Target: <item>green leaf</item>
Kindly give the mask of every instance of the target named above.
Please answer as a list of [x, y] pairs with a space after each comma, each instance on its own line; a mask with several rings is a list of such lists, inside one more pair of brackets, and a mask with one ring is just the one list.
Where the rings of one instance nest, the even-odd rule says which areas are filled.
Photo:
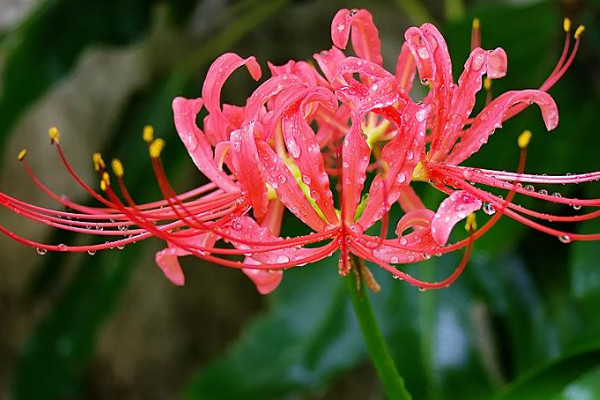
[[278, 290], [269, 297], [271, 308], [269, 312], [258, 317], [248, 325], [237, 343], [231, 347], [225, 355], [208, 366], [194, 377], [185, 390], [185, 398], [209, 400], [232, 399], [275, 399], [303, 393], [322, 386], [332, 377], [354, 365], [365, 356], [358, 328], [354, 320], [343, 281], [337, 274], [337, 264], [334, 257], [297, 270], [293, 269], [285, 273], [284, 281]]
[[[547, 363], [535, 369], [508, 386], [492, 400], [514, 400], [559, 399], [592, 399], [597, 398], [600, 380], [595, 378], [599, 375], [600, 357], [600, 344], [596, 343]], [[574, 393], [579, 387], [591, 395], [587, 397], [579, 397]]]

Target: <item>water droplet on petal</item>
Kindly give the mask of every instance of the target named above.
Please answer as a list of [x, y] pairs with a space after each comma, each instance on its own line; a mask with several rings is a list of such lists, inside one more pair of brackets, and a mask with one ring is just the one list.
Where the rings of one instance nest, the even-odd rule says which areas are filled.
[[396, 264], [400, 261], [399, 260], [397, 256], [392, 256], [390, 259], [390, 263], [395, 264]]

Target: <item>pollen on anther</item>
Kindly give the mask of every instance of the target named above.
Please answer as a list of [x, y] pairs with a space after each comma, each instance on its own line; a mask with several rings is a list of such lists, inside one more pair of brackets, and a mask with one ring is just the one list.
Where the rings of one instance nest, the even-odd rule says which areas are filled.
[[124, 168], [122, 162], [118, 159], [113, 159], [111, 163], [112, 168], [115, 175], [116, 176], [120, 178], [123, 177], [124, 173]]
[[152, 142], [149, 147], [149, 153], [152, 158], [156, 158], [160, 157], [160, 155], [166, 144], [164, 140], [159, 138], [153, 141]]
[[26, 149], [22, 149], [18, 154], [18, 161], [22, 161], [25, 157], [27, 153], [27, 151]]
[[58, 143], [59, 143], [60, 135], [58, 128], [54, 127], [49, 128], [48, 133], [51, 143], [51, 144]]
[[475, 213], [470, 213], [466, 219], [465, 228], [468, 232], [473, 232], [478, 229], [477, 228], [476, 216]]
[[107, 166], [106, 165], [100, 153], [94, 153], [92, 157], [95, 171], [100, 171], [100, 170], [105, 168]]
[[491, 79], [486, 77], [483, 82], [484, 89], [487, 91], [491, 90], [492, 82], [492, 80]]
[[110, 177], [107, 172], [104, 172], [102, 175], [101, 181], [100, 182], [100, 186], [102, 191], [106, 191], [108, 186], [110, 185]]
[[571, 20], [568, 18], [564, 18], [563, 23], [563, 28], [565, 32], [569, 32], [571, 28]]
[[580, 25], [576, 30], [574, 36], [575, 39], [579, 39], [581, 35], [582, 35], [585, 30], [585, 26], [584, 25]]
[[525, 130], [519, 135], [518, 140], [518, 146], [522, 149], [526, 148], [528, 145], [531, 139], [532, 135], [531, 131], [527, 130]]
[[143, 136], [142, 134], [143, 139], [146, 143], [150, 144], [153, 142], [154, 138], [154, 130], [152, 126], [150, 125], [145, 125], [143, 129]]

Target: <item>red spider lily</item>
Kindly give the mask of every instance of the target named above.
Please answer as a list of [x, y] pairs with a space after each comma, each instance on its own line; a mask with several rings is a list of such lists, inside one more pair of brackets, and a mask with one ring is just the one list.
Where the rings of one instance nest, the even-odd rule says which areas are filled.
[[[521, 149], [521, 161], [517, 172], [513, 173], [467, 167], [459, 165], [487, 143], [489, 136], [507, 120], [534, 103], [540, 107], [547, 130], [553, 130], [558, 125], [558, 110], [551, 96], [547, 92], [566, 71], [572, 62], [579, 46], [583, 29], [581, 25], [575, 32], [575, 43], [570, 53], [570, 21], [566, 18], [564, 26], [566, 37], [563, 52], [554, 70], [538, 90], [517, 90], [504, 93], [492, 100], [488, 95], [488, 103], [475, 117], [470, 117], [475, 104], [475, 94], [482, 89], [483, 75], [487, 75], [488, 90], [491, 80], [505, 76], [507, 65], [506, 55], [500, 47], [489, 52], [477, 47], [472, 50], [457, 84], [453, 83], [450, 59], [444, 39], [434, 26], [428, 24], [407, 30], [405, 37], [422, 82], [432, 85], [423, 102], [434, 108], [428, 123], [429, 134], [427, 140], [430, 146], [414, 174], [412, 179], [428, 181], [447, 194], [457, 190], [466, 192], [485, 203], [484, 210], [487, 214], [494, 214], [498, 210], [512, 218], [529, 226], [558, 237], [563, 242], [600, 239], [600, 234], [577, 234], [543, 225], [532, 218], [553, 222], [576, 222], [597, 217], [600, 212], [594, 211], [581, 215], [564, 217], [537, 212], [511, 202], [515, 194], [522, 194], [551, 202], [570, 205], [577, 209], [583, 206], [600, 206], [600, 199], [582, 199], [565, 198], [557, 193], [550, 195], [545, 188], [536, 193], [530, 183], [555, 184], [567, 184], [593, 181], [600, 178], [599, 172], [573, 175], [553, 176], [524, 174], [525, 150], [532, 134], [528, 130], [518, 138]], [[480, 184], [510, 191], [506, 200], [475, 185]], [[478, 45], [478, 20], [474, 25], [473, 44]]]
[[[471, 57], [471, 66], [456, 88], [452, 83], [447, 50], [440, 34], [432, 25], [409, 29], [393, 74], [383, 69], [378, 32], [366, 10], [340, 10], [334, 18], [331, 30], [334, 47], [314, 55], [323, 75], [309, 63], [292, 61], [282, 66], [269, 65], [271, 76], [256, 89], [243, 106], [221, 105], [220, 92], [226, 80], [238, 67], [245, 66], [256, 81], [262, 73], [254, 57], [244, 59], [232, 53], [222, 55], [210, 67], [199, 99], [176, 98], [173, 102], [175, 126], [195, 165], [212, 183], [183, 194], [176, 194], [165, 175], [160, 158], [165, 142], [152, 137], [151, 129], [145, 131], [154, 172], [165, 200], [138, 205], [125, 187], [123, 165], [116, 159], [112, 164], [116, 185], [114, 190], [102, 157], [95, 156], [95, 166], [101, 178], [102, 196], [79, 178], [67, 161], [58, 142], [58, 131], [52, 129], [49, 135], [69, 173], [102, 207], [82, 206], [56, 195], [36, 178], [20, 153], [19, 157], [33, 181], [48, 195], [73, 211], [57, 211], [31, 205], [0, 192], [0, 204], [28, 218], [60, 229], [119, 238], [103, 244], [82, 246], [50, 245], [28, 240], [0, 226], [0, 231], [21, 242], [42, 250], [94, 252], [152, 237], [166, 241], [168, 247], [155, 255], [158, 264], [169, 280], [180, 286], [185, 281], [177, 257], [191, 255], [225, 266], [242, 269], [264, 294], [277, 288], [284, 269], [314, 262], [340, 250], [339, 272], [346, 275], [351, 267], [350, 255], [376, 263], [397, 277], [422, 288], [442, 288], [456, 279], [466, 265], [473, 241], [486, 230], [475, 231], [473, 214], [487, 200], [511, 216], [512, 204], [493, 202], [471, 185], [450, 189], [441, 177], [452, 176], [457, 165], [430, 157], [447, 138], [468, 137], [467, 130], [461, 135], [464, 123], [489, 125], [467, 120], [473, 106], [470, 99], [481, 86], [481, 75], [500, 77], [505, 69], [505, 54], [499, 49], [488, 53], [478, 48]], [[412, 263], [466, 246], [465, 256], [453, 274], [441, 282], [422, 282], [393, 265]], [[449, 193], [436, 212], [426, 209], [410, 186], [415, 170], [417, 179], [429, 179]], [[313, 233], [291, 238], [279, 237], [285, 208], [311, 229]], [[555, 114], [546, 119], [554, 121], [556, 113], [549, 95], [528, 93], [490, 103], [508, 108], [504, 118], [518, 107], [509, 108], [515, 99], [541, 102]], [[415, 103], [408, 94], [417, 69], [424, 84], [431, 82], [433, 87], [423, 103]], [[387, 239], [388, 211], [397, 201], [405, 212], [396, 227], [396, 238]], [[469, 238], [447, 245], [451, 230], [459, 221], [468, 217]], [[464, 119], [446, 118], [444, 105], [455, 104]], [[519, 191], [512, 176], [501, 180], [512, 193]], [[207, 111], [202, 130], [196, 125], [196, 118], [203, 106]], [[356, 56], [346, 56], [343, 52], [350, 38]], [[470, 179], [489, 178], [484, 171], [472, 171]], [[372, 235], [366, 232], [380, 221], [380, 234]], [[369, 171], [376, 172], [367, 190], [365, 185]], [[337, 195], [334, 199], [330, 177], [336, 178]], [[566, 67], [560, 66], [555, 73], [561, 75]], [[427, 140], [431, 142], [429, 153], [425, 153]]]

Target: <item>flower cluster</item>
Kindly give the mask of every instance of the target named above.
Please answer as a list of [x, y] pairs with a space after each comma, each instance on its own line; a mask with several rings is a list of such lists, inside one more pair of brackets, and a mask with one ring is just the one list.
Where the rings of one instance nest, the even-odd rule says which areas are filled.
[[[32, 205], [0, 192], [1, 205], [29, 219], [57, 228], [92, 235], [113, 237], [112, 241], [83, 246], [49, 245], [26, 239], [0, 225], [1, 232], [40, 251], [95, 251], [121, 246], [154, 236], [168, 245], [156, 254], [156, 263], [173, 283], [181, 286], [185, 279], [177, 258], [188, 254], [228, 267], [239, 268], [252, 279], [261, 293], [268, 293], [278, 287], [285, 269], [311, 263], [339, 252], [339, 273], [345, 275], [355, 266], [354, 260], [370, 260], [398, 278], [424, 289], [445, 287], [457, 278], [467, 263], [472, 243], [504, 215], [565, 241], [600, 239], [600, 235], [574, 234], [543, 225], [540, 221], [580, 221], [598, 216], [598, 211], [568, 217], [543, 214], [511, 202], [516, 193], [576, 207], [600, 205], [599, 199], [577, 200], [529, 190], [530, 183], [560, 184], [584, 182], [600, 179], [600, 172], [560, 176], [530, 175], [523, 172], [530, 132], [520, 135], [521, 160], [515, 173], [460, 166], [485, 143], [496, 128], [531, 104], [538, 104], [548, 131], [558, 124], [557, 106], [547, 91], [565, 72], [577, 52], [583, 27], [575, 30], [575, 45], [571, 46], [570, 22], [565, 20], [566, 43], [555, 70], [538, 90], [510, 91], [492, 99], [490, 81], [505, 76], [508, 59], [503, 49], [485, 50], [480, 48], [478, 21], [474, 22], [471, 53], [456, 84], [453, 80], [450, 57], [443, 37], [431, 23], [408, 29], [393, 73], [384, 69], [378, 32], [368, 11], [340, 9], [331, 25], [332, 48], [313, 55], [318, 68], [310, 62], [290, 61], [283, 66], [268, 65], [271, 76], [259, 85], [243, 106], [222, 104], [219, 93], [233, 71], [244, 66], [255, 80], [261, 79], [261, 68], [254, 57], [243, 58], [230, 52], [219, 57], [209, 68], [199, 99], [176, 98], [173, 102], [175, 127], [194, 164], [211, 182], [181, 195], [174, 192], [159, 160], [166, 142], [154, 138], [151, 126], [144, 130], [155, 175], [165, 199], [142, 205], [132, 199], [123, 180], [124, 168], [119, 160], [112, 160], [112, 175], [99, 153], [94, 155], [94, 165], [101, 178], [101, 193], [84, 183], [69, 164], [61, 148], [57, 128], [50, 129], [50, 138], [70, 175], [101, 205], [97, 207], [79, 205], [53, 192], [35, 177], [22, 152], [18, 155], [33, 182], [68, 211], [48, 209]], [[398, 267], [462, 248], [467, 248], [461, 262], [447, 279], [437, 282], [420, 281]], [[426, 181], [447, 195], [436, 210], [426, 208], [411, 186], [411, 182]], [[295, 237], [280, 237], [283, 214], [286, 210], [310, 228], [311, 233]], [[404, 212], [391, 239], [388, 234], [388, 213], [396, 202]], [[466, 218], [467, 237], [455, 243], [447, 243], [455, 225]], [[427, 92], [422, 101], [414, 101], [410, 95], [415, 75]], [[486, 106], [475, 116], [476, 94], [484, 87], [487, 93]], [[481, 209], [491, 217], [481, 229], [476, 228], [474, 213]], [[203, 107], [207, 111], [202, 130], [195, 121]], [[508, 191], [504, 198], [487, 191], [486, 186]], [[350, 41], [355, 56], [343, 53]], [[368, 271], [356, 265], [368, 281]]]

